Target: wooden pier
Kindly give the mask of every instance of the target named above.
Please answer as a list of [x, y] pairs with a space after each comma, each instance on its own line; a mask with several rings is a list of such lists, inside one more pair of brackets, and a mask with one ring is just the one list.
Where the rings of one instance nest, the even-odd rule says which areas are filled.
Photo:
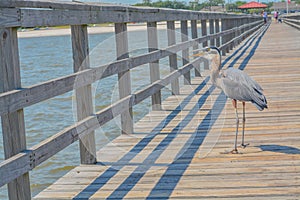
[[[299, 30], [284, 23], [263, 24], [261, 16], [255, 16], [162, 9], [129, 7], [78, 3], [59, 3], [51, 1], [4, 1], [0, 3], [1, 28], [0, 55], [2, 59], [0, 64], [0, 112], [2, 121], [5, 155], [6, 160], [0, 163], [0, 186], [8, 184], [9, 199], [31, 199], [29, 172], [54, 155], [78, 140], [80, 146], [81, 164], [37, 195], [33, 199], [171, 199], [296, 199], [300, 198], [300, 105], [299, 101], [300, 95], [300, 39]], [[20, 67], [18, 54], [17, 27], [47, 26], [71, 25], [74, 68], [73, 74], [22, 88], [20, 80]], [[260, 113], [252, 104], [246, 104], [246, 142], [251, 144], [245, 149], [239, 148], [240, 154], [223, 154], [227, 150], [232, 150], [235, 132], [235, 115], [230, 102], [222, 92], [210, 84], [209, 77], [209, 64], [200, 57], [193, 58], [193, 50], [206, 45], [215, 45], [221, 48], [223, 56], [223, 68], [234, 67], [244, 70], [262, 85], [270, 108]], [[36, 145], [32, 147], [26, 147], [26, 132], [23, 112], [24, 108], [72, 90], [76, 91], [77, 116], [78, 122]], [[90, 69], [89, 59], [85, 59], [89, 53], [87, 24], [111, 22], [115, 24], [116, 52], [116, 62]], [[93, 112], [91, 95], [91, 83], [109, 76], [118, 76], [120, 100], [101, 110]], [[127, 22], [146, 22], [149, 53], [132, 57], [128, 55]], [[95, 130], [117, 116], [121, 116], [122, 135], [99, 150], [95, 149]], [[149, 63], [151, 84], [136, 92], [131, 91], [130, 69]], [[134, 125], [132, 118], [132, 107], [147, 98], [152, 98], [152, 111]], [[158, 50], [157, 22], [167, 22], [168, 47]], [[160, 78], [159, 60], [169, 56], [170, 74]], [[173, 92], [165, 101], [161, 100], [161, 89], [170, 84]], [[175, 40], [174, 21], [180, 21], [181, 41]], [[296, 17], [286, 19], [290, 23], [300, 22]], [[180, 88], [178, 79], [184, 77], [184, 85]], [[180, 64], [177, 58], [179, 53], [183, 59]], [[187, 37], [189, 25], [191, 38]], [[201, 33], [196, 32], [201, 25]]]
[[231, 150], [233, 145], [235, 130], [235, 114], [231, 104], [218, 89], [213, 89], [205, 76], [193, 79], [191, 85], [187, 85], [181, 88], [180, 95], [172, 96], [162, 103], [162, 111], [152, 111], [134, 126], [134, 134], [120, 136], [98, 152], [96, 165], [80, 165], [38, 195], [35, 199], [131, 199], [164, 199], [168, 198], [181, 199], [208, 199], [212, 198], [223, 199], [300, 199], [300, 137], [299, 133], [300, 105], [299, 97], [300, 85], [300, 38], [299, 31], [284, 24], [277, 24], [273, 23], [268, 29], [246, 40], [223, 59], [224, 67], [233, 66], [244, 70], [262, 85], [268, 100], [269, 109], [259, 112], [252, 104], [247, 104], [246, 141], [251, 144], [245, 149], [239, 148], [240, 155], [222, 154], [227, 150]]

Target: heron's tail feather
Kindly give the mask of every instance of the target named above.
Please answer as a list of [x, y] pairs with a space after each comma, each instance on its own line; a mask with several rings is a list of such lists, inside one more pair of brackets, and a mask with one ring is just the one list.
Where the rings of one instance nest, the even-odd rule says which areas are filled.
[[266, 108], [268, 108], [267, 103], [266, 97], [264, 95], [261, 91], [257, 90], [255, 90], [256, 92], [257, 93], [252, 96], [252, 101], [251, 101], [258, 109], [259, 110], [261, 111], [265, 109]]

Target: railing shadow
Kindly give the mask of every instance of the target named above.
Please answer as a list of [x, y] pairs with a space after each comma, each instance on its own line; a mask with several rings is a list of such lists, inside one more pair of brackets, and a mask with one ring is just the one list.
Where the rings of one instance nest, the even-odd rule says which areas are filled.
[[285, 146], [281, 145], [272, 144], [270, 145], [261, 145], [256, 147], [260, 148], [263, 151], [267, 151], [279, 153], [290, 154], [300, 154], [300, 149], [293, 147], [289, 146]]

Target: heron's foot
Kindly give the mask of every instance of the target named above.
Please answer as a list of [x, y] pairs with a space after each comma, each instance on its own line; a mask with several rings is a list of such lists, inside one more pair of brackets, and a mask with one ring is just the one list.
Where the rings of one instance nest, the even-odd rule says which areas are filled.
[[229, 152], [232, 154], [239, 154], [238, 150], [236, 149], [234, 149]]
[[221, 154], [240, 154], [240, 152], [236, 149], [234, 149], [230, 151], [221, 152]]
[[243, 148], [245, 148], [251, 144], [248, 143], [244, 144], [246, 143], [242, 143], [241, 146]]

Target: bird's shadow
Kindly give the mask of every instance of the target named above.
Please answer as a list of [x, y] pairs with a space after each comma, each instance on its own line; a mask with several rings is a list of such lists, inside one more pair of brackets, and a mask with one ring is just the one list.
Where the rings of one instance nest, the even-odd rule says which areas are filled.
[[288, 154], [300, 154], [300, 149], [293, 147], [289, 146], [285, 146], [272, 144], [270, 145], [261, 145], [256, 147], [260, 148], [263, 151], [268, 151], [281, 153]]

